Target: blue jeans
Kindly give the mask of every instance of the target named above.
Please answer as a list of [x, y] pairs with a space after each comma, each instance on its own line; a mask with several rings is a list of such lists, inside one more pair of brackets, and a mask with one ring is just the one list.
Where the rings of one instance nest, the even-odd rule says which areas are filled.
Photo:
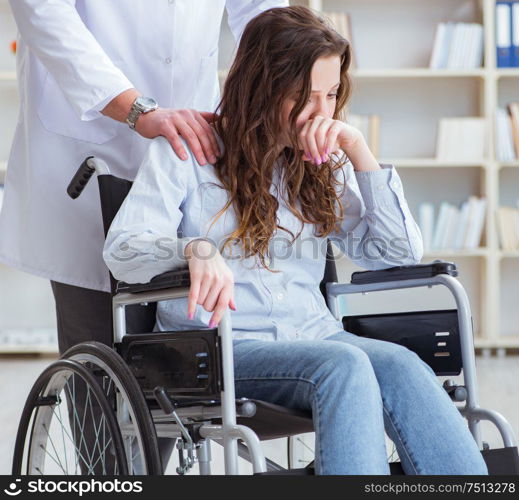
[[316, 474], [389, 475], [384, 429], [395, 444], [404, 470], [406, 474], [445, 475], [488, 475], [486, 465], [464, 419], [436, 378], [435, 372], [413, 352], [397, 344], [357, 336], [345, 330], [320, 341], [267, 341], [244, 339], [234, 341], [234, 353], [236, 396], [258, 399], [297, 409], [311, 411], [316, 435], [315, 452]]

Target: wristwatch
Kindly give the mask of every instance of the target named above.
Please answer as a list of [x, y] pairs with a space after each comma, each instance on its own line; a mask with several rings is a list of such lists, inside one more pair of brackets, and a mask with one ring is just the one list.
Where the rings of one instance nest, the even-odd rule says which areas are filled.
[[146, 113], [156, 110], [158, 108], [158, 104], [153, 98], [149, 97], [139, 96], [134, 101], [126, 121], [131, 129], [135, 129], [136, 122], [139, 116]]

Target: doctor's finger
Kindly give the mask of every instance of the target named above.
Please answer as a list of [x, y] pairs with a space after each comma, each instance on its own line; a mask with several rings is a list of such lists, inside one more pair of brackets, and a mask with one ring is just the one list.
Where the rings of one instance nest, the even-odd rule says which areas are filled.
[[172, 124], [163, 132], [164, 137], [168, 140], [178, 157], [182, 160], [187, 160], [188, 156], [186, 151], [181, 141], [178, 133], [176, 129]]
[[[215, 130], [211, 127], [210, 122], [204, 117], [205, 112], [196, 112], [195, 117], [203, 128], [207, 133], [212, 145], [213, 150], [213, 154], [217, 157], [221, 157], [221, 154], [218, 142], [217, 142]], [[209, 113], [215, 116], [217, 116], [213, 113]]]
[[198, 136], [191, 126], [192, 122], [191, 124], [184, 120], [183, 120], [176, 123], [176, 127], [178, 131], [187, 143], [194, 155], [199, 165], [203, 165], [207, 164], [207, 161], [203, 151], [203, 149]]
[[218, 151], [213, 131], [207, 122], [200, 116], [198, 112], [194, 111], [193, 114], [193, 119], [190, 123], [190, 125], [198, 137], [201, 143], [205, 157], [212, 163], [214, 164], [217, 160], [216, 156]]

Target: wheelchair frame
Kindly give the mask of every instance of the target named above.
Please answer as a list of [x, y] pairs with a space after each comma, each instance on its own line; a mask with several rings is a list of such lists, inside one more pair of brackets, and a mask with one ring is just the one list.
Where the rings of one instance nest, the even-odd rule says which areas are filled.
[[[211, 474], [211, 463], [210, 439], [223, 445], [225, 473], [231, 475], [238, 473], [238, 457], [241, 456], [251, 461], [254, 473], [264, 473], [268, 470], [282, 470], [282, 467], [265, 458], [258, 435], [249, 426], [237, 424], [237, 403], [235, 397], [231, 313], [227, 310], [217, 328], [221, 348], [223, 388], [220, 405], [207, 407], [195, 404], [186, 408], [175, 408], [165, 392], [154, 393], [162, 409], [150, 409], [157, 437], [180, 438], [181, 458], [186, 448], [188, 453], [187, 464], [181, 464], [182, 474], [194, 463], [193, 450], [196, 450], [201, 475]], [[465, 407], [456, 407], [468, 421], [470, 431], [480, 450], [483, 446], [479, 422], [486, 419], [497, 426], [506, 448], [516, 448], [517, 442], [513, 429], [504, 417], [497, 412], [480, 408], [478, 400], [474, 346], [472, 334], [472, 319], [469, 301], [463, 286], [455, 277], [445, 274], [438, 274], [430, 278], [389, 280], [385, 277], [377, 282], [366, 284], [336, 282], [334, 276], [326, 284], [326, 295], [328, 307], [337, 320], [341, 320], [337, 297], [350, 294], [418, 287], [444, 285], [452, 293], [456, 301], [461, 351], [463, 378], [467, 393]], [[113, 345], [121, 343], [126, 334], [126, 306], [186, 298], [189, 293], [189, 286], [171, 287], [132, 292], [117, 292], [112, 296], [113, 319]], [[72, 198], [77, 198], [94, 172], [100, 175], [111, 175], [107, 166], [101, 159], [90, 157], [83, 162], [66, 190]], [[116, 414], [121, 431], [129, 432], [129, 413], [118, 402], [118, 410]], [[200, 424], [196, 431], [201, 441], [194, 446], [193, 439], [181, 419], [196, 419]], [[212, 424], [212, 419], [221, 419], [221, 425]], [[244, 441], [245, 445], [239, 444], [238, 440]]]

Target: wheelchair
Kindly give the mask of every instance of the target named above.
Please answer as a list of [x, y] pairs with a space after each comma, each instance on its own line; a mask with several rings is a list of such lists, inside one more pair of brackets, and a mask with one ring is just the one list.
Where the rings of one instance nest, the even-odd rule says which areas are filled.
[[[186, 474], [197, 462], [200, 475], [211, 474], [211, 441], [223, 446], [225, 474], [238, 474], [238, 456], [252, 463], [253, 474], [314, 474], [313, 464], [296, 469], [293, 453], [289, 454], [288, 468], [264, 457], [261, 441], [287, 437], [289, 445], [297, 435], [313, 432], [312, 415], [263, 401], [235, 397], [234, 384], [231, 316], [228, 310], [217, 328], [187, 331], [153, 332], [157, 302], [188, 296], [190, 280], [187, 268], [156, 275], [148, 284], [130, 284], [115, 280], [110, 274], [113, 311], [113, 346], [91, 341], [75, 345], [42, 372], [34, 384], [26, 400], [16, 437], [12, 474], [34, 474], [159, 475], [165, 473], [158, 446], [159, 438], [170, 438], [176, 446], [179, 456], [177, 474]], [[355, 334], [401, 344], [417, 353], [440, 376], [463, 375], [463, 385], [446, 380], [443, 386], [463, 416], [487, 464], [490, 474], [519, 474], [519, 456], [515, 435], [508, 421], [497, 412], [481, 408], [478, 401], [472, 319], [468, 297], [459, 281], [455, 263], [440, 261], [419, 265], [353, 273], [351, 283], [338, 283], [332, 245], [328, 239], [325, 273], [320, 286], [328, 306], [335, 317], [341, 320], [337, 301], [342, 295], [418, 287], [445, 285], [454, 297], [458, 309], [349, 316], [341, 318], [345, 329]], [[97, 173], [105, 234], [132, 185], [131, 181], [111, 175], [105, 161], [89, 156], [80, 166], [66, 190], [73, 199], [79, 196], [93, 174]], [[503, 441], [503, 448], [490, 449], [482, 440], [480, 424], [483, 419], [496, 425]], [[138, 324], [138, 331], [127, 332], [126, 315], [131, 310]], [[389, 462], [391, 474], [404, 474], [400, 462]]]

